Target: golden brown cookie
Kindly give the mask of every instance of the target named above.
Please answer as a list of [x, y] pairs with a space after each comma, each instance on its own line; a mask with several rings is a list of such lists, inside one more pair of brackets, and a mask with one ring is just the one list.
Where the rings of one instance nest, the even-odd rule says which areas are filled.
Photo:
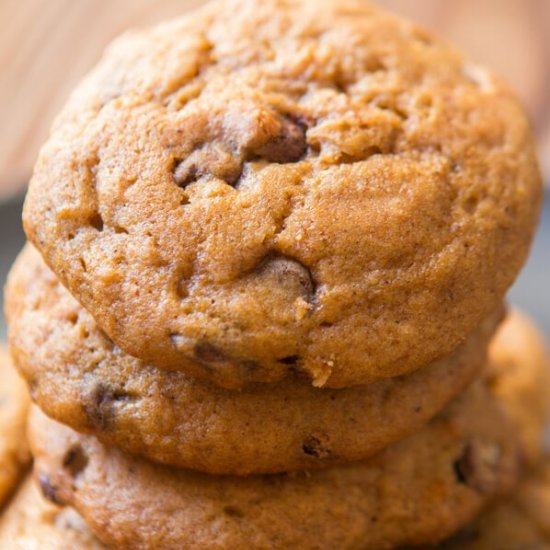
[[122, 350], [162, 368], [178, 369], [232, 388], [250, 382], [274, 382], [298, 371], [316, 386], [337, 387], [368, 383], [410, 372], [452, 352], [499, 303], [525, 260], [536, 224], [541, 196], [541, 181], [528, 122], [514, 97], [501, 82], [416, 26], [356, 0], [219, 0], [192, 14], [146, 31], [128, 33], [114, 43], [94, 72], [80, 86], [57, 121], [37, 163], [24, 210], [26, 232], [58, 276]]
[[70, 508], [58, 506], [44, 498], [33, 479], [29, 477], [20, 488], [8, 508], [0, 518], [0, 549], [5, 550], [106, 550], [106, 546], [99, 542], [76, 511]]
[[483, 365], [489, 340], [501, 315], [500, 310], [490, 318], [461, 346], [449, 356], [408, 375], [380, 381], [369, 386], [332, 390], [314, 388], [300, 380], [290, 380], [271, 385], [255, 385], [236, 392], [195, 380], [181, 372], [168, 372], [145, 364], [121, 351], [98, 329], [93, 319], [62, 286], [32, 247], [28, 246], [17, 261], [10, 275], [6, 292], [6, 307], [12, 351], [22, 373], [31, 387], [34, 400], [49, 416], [74, 428], [97, 436], [102, 442], [157, 461], [211, 473], [234, 474], [269, 473], [316, 468], [365, 459], [419, 429], [470, 382]]
[[0, 506], [2, 506], [17, 484], [30, 461], [30, 456], [25, 435], [28, 410], [30, 403], [27, 387], [13, 367], [11, 360], [6, 349], [0, 343]]
[[517, 494], [509, 501], [502, 503], [486, 514], [456, 537], [438, 547], [444, 550], [550, 550], [550, 460], [548, 456], [529, 476], [522, 484]]
[[82, 435], [48, 418], [35, 407], [31, 415], [30, 438], [35, 461], [35, 472], [46, 497], [76, 507], [100, 539], [121, 549], [233, 549], [237, 548], [278, 549], [383, 550], [406, 544], [438, 543], [475, 518], [487, 503], [508, 493], [515, 487], [520, 475], [522, 450], [508, 416], [483, 384], [477, 383], [455, 401], [421, 431], [387, 449], [368, 461], [306, 473], [242, 477], [222, 477], [160, 466], [102, 445], [96, 438]]
[[550, 357], [545, 339], [535, 324], [524, 314], [516, 310], [511, 310], [506, 320], [499, 328], [489, 350], [490, 359], [487, 370], [487, 380], [492, 392], [500, 399], [504, 400], [508, 409], [518, 425], [528, 460], [533, 463], [540, 459], [541, 451], [541, 431], [547, 423], [550, 407]]

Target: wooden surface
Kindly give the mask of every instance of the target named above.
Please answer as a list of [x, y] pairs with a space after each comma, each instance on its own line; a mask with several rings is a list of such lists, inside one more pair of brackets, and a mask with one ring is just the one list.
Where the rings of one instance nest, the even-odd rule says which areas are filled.
[[[0, 43], [0, 198], [23, 188], [29, 176], [39, 147], [46, 137], [51, 120], [76, 82], [94, 63], [109, 40], [127, 27], [145, 25], [183, 12], [204, 2], [200, 0], [0, 0], [0, 20], [2, 24]], [[540, 139], [546, 173], [550, 179], [550, 0], [379, 0], [380, 4], [407, 15], [437, 32], [470, 54], [475, 60], [493, 67], [507, 78], [524, 100]]]

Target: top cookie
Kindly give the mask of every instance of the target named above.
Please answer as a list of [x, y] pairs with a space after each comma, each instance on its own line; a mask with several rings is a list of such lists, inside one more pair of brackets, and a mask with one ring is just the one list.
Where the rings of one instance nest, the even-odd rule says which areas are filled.
[[111, 46], [99, 66], [80, 86], [58, 119], [37, 163], [24, 210], [25, 231], [63, 282], [91, 313], [108, 335], [126, 352], [164, 368], [179, 369], [228, 387], [281, 380], [291, 370], [305, 374], [315, 386], [338, 387], [366, 383], [412, 371], [453, 350], [500, 301], [526, 258], [539, 211], [541, 183], [529, 125], [515, 99], [498, 80], [418, 28], [362, 2], [350, 0], [220, 0], [188, 16], [145, 31], [126, 34]]

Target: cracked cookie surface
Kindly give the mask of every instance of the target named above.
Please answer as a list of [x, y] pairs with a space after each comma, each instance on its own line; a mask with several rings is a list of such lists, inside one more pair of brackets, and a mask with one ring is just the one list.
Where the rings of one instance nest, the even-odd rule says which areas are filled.
[[314, 388], [302, 380], [289, 380], [270, 385], [254, 384], [238, 392], [196, 380], [182, 372], [169, 372], [146, 364], [124, 353], [98, 328], [93, 319], [59, 282], [30, 244], [21, 254], [11, 272], [6, 289], [6, 311], [12, 352], [21, 372], [31, 387], [34, 400], [49, 416], [80, 431], [95, 435], [103, 442], [163, 463], [219, 474], [244, 474], [316, 469], [364, 459], [419, 429], [480, 373], [491, 336], [502, 316], [500, 308], [490, 317], [451, 355], [408, 375], [379, 381], [371, 385], [332, 390]]
[[451, 352], [501, 301], [527, 255], [540, 207], [541, 183], [529, 126], [513, 95], [499, 81], [423, 31], [365, 3], [348, 0], [221, 0], [185, 17], [148, 30], [128, 33], [114, 43], [59, 117], [37, 163], [24, 210], [25, 229], [50, 266], [117, 345], [130, 354], [163, 368], [180, 370], [230, 388], [254, 382], [275, 382], [297, 372], [317, 386], [336, 387], [363, 384], [409, 372]]

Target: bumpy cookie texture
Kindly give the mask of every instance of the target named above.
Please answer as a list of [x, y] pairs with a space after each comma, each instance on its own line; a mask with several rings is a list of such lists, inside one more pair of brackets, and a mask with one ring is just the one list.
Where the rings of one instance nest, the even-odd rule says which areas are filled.
[[522, 450], [502, 403], [495, 400], [484, 385], [478, 383], [462, 395], [421, 431], [389, 448], [368, 461], [307, 473], [241, 477], [222, 477], [159, 466], [102, 445], [94, 437], [81, 435], [43, 415], [37, 408], [33, 410], [30, 425], [30, 438], [35, 461], [35, 472], [47, 497], [76, 507], [100, 539], [121, 549], [220, 549], [224, 548], [382, 550], [404, 545], [438, 543], [474, 519], [485, 505], [514, 489], [520, 477]]
[[30, 403], [27, 387], [14, 368], [7, 351], [0, 344], [0, 506], [5, 502], [20, 480], [23, 473], [30, 462], [30, 455], [25, 435], [28, 410]]
[[491, 390], [498, 398], [506, 401], [508, 410], [516, 421], [527, 459], [533, 464], [541, 459], [541, 433], [548, 422], [550, 406], [550, 358], [547, 345], [543, 336], [532, 320], [520, 311], [512, 310], [505, 321], [498, 330], [490, 346], [489, 355], [490, 359], [486, 373], [486, 378]]
[[19, 489], [13, 500], [0, 519], [0, 547], [4, 550], [107, 550], [107, 547], [98, 541], [75, 510], [58, 506], [44, 498], [33, 479], [29, 477]]
[[411, 374], [365, 386], [331, 390], [314, 388], [300, 380], [289, 380], [272, 385], [258, 384], [236, 392], [196, 380], [181, 372], [169, 372], [147, 365], [117, 349], [97, 326], [92, 318], [61, 285], [33, 248], [28, 245], [13, 267], [6, 290], [6, 309], [12, 352], [20, 370], [31, 387], [34, 400], [49, 416], [74, 428], [97, 436], [103, 443], [168, 464], [219, 474], [249, 474], [311, 469], [364, 459], [419, 429], [470, 382], [483, 366], [490, 337], [502, 315], [500, 309], [483, 323], [469, 339], [449, 356]]
[[547, 457], [541, 465], [536, 468], [522, 484], [517, 494], [510, 501], [500, 504], [454, 538], [437, 547], [446, 550], [550, 550], [550, 457]]
[[499, 303], [527, 256], [539, 210], [542, 186], [528, 123], [513, 96], [498, 80], [413, 25], [357, 0], [220, 0], [191, 15], [145, 31], [126, 34], [110, 47], [98, 67], [80, 86], [57, 121], [37, 163], [24, 210], [25, 229], [50, 266], [120, 348], [161, 368], [178, 369], [232, 388], [250, 382], [273, 382], [298, 371], [316, 386], [338, 387], [367, 383], [409, 372], [451, 352]]

